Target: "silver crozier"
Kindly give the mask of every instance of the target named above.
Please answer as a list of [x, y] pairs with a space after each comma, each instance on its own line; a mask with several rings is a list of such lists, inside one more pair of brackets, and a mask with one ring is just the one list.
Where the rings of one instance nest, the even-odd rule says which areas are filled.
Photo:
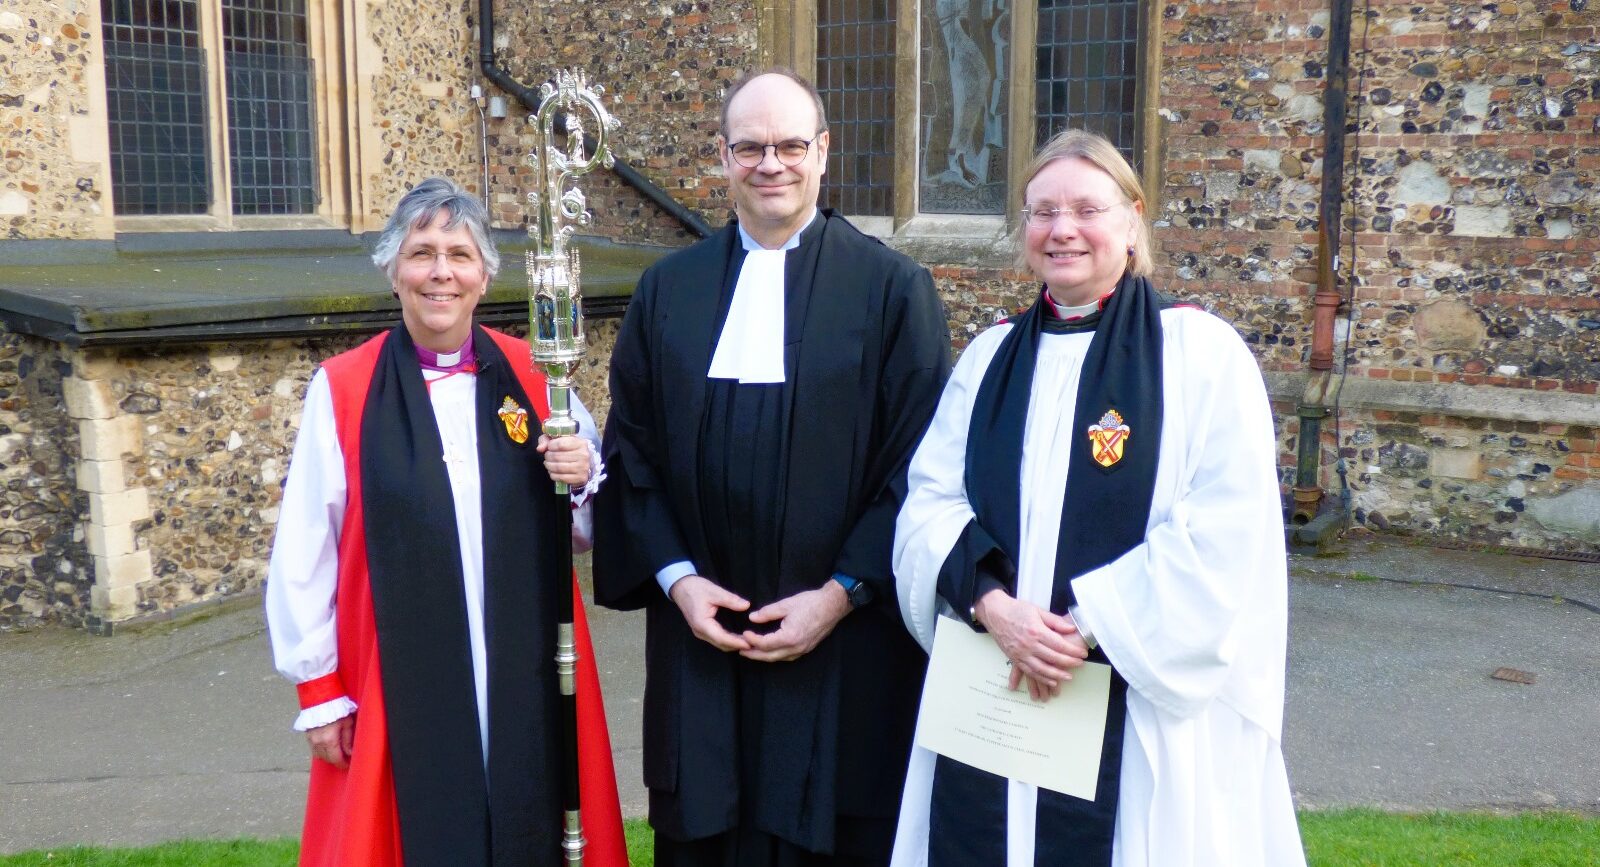
[[[533, 361], [546, 376], [549, 413], [541, 428], [551, 438], [576, 434], [579, 426], [571, 413], [572, 374], [586, 347], [582, 321], [579, 253], [566, 245], [575, 228], [591, 223], [585, 197], [575, 184], [579, 177], [597, 168], [614, 164], [606, 139], [619, 126], [601, 102], [602, 87], [589, 84], [582, 70], [562, 70], [540, 89], [540, 108], [529, 118], [535, 129], [535, 149], [528, 155], [536, 187], [527, 195], [536, 215], [529, 228], [531, 244], [526, 256], [530, 290], [530, 339]], [[560, 715], [566, 764], [563, 792], [563, 851], [567, 865], [582, 865], [585, 844], [580, 809], [577, 736], [576, 673], [578, 659], [573, 612], [575, 603], [570, 575], [572, 562], [570, 510], [558, 510], [569, 518], [557, 522], [554, 535], [565, 566], [558, 581], [556, 662], [563, 707]], [[585, 157], [584, 117], [591, 119], [594, 131], [593, 153]], [[563, 125], [565, 149], [557, 144], [556, 123]], [[565, 495], [571, 491], [567, 483], [555, 482], [555, 493]]]

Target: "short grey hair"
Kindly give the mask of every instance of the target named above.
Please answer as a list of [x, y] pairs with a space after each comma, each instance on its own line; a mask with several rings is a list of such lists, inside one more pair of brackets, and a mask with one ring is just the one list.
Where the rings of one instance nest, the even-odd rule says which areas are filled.
[[489, 216], [482, 202], [453, 181], [442, 177], [430, 177], [416, 185], [402, 197], [378, 238], [372, 257], [372, 262], [392, 280], [397, 274], [397, 256], [400, 246], [413, 229], [425, 227], [433, 223], [441, 212], [449, 214], [444, 228], [452, 230], [461, 225], [465, 225], [478, 249], [484, 265], [486, 282], [492, 282], [500, 267], [500, 258], [490, 234]]

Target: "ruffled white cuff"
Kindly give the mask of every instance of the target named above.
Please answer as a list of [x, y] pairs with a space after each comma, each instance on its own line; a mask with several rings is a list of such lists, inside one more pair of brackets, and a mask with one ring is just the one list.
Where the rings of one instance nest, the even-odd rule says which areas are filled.
[[606, 478], [604, 463], [598, 448], [593, 442], [586, 439], [586, 444], [589, 450], [591, 466], [589, 482], [582, 488], [574, 490], [570, 494], [572, 508], [580, 508], [590, 500], [598, 491], [601, 484]]
[[327, 725], [352, 714], [357, 710], [357, 705], [348, 697], [343, 696], [302, 710], [294, 722], [293, 729], [301, 732]]

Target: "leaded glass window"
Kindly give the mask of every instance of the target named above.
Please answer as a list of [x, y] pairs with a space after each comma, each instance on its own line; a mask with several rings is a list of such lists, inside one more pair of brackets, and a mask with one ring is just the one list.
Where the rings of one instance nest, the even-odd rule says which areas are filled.
[[1006, 129], [1008, 110], [1011, 0], [927, 0], [921, 6], [921, 70], [919, 210], [928, 213], [1001, 214], [1007, 201]]
[[1137, 100], [1141, 17], [1140, 0], [1039, 0], [1036, 53], [1036, 145], [1067, 127], [1090, 130], [1105, 136], [1133, 162], [1138, 149]]
[[895, 0], [819, 0], [817, 11], [817, 86], [828, 114], [830, 130], [830, 150], [821, 195], [823, 202], [851, 215], [886, 216], [893, 214], [894, 168]]
[[[231, 183], [228, 191], [234, 214], [309, 214], [316, 206], [315, 147], [306, 0], [101, 0], [115, 209], [117, 215], [199, 215], [221, 206], [212, 182], [212, 160], [226, 157]], [[202, 28], [202, 14], [221, 15], [222, 44], [208, 51]], [[226, 104], [214, 113], [211, 64], [220, 58]], [[226, 126], [225, 154], [212, 153], [211, 121], [221, 116]]]
[[[816, 0], [816, 76], [834, 129], [822, 199], [854, 215], [893, 215], [895, 201], [914, 201], [917, 214], [1004, 216], [1024, 154], [1067, 127], [1104, 134], [1138, 168], [1141, 150], [1140, 105], [1147, 82], [1141, 78], [1153, 34], [1143, 32], [1152, 0], [1039, 0], [1016, 11], [1015, 0]], [[907, 69], [901, 50], [916, 50], [915, 110], [902, 109], [915, 130], [896, 129], [895, 103], [913, 96], [913, 90], [895, 93], [895, 68]], [[915, 49], [896, 44], [897, 18], [913, 18], [918, 34]], [[909, 179], [915, 189], [896, 191], [895, 185]], [[1013, 20], [1024, 12], [1034, 20]]]
[[211, 198], [207, 158], [206, 55], [200, 44], [198, 0], [102, 0], [102, 10], [115, 210], [117, 214], [199, 214], [207, 212]]
[[314, 145], [311, 109], [311, 61], [309, 57], [305, 0], [223, 0], [225, 64], [228, 84], [228, 128], [233, 205], [235, 214], [309, 214], [315, 207]]

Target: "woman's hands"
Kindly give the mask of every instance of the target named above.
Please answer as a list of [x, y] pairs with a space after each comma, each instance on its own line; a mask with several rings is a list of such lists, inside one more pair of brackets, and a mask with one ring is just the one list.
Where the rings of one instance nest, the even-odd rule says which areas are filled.
[[354, 728], [355, 717], [350, 715], [323, 726], [310, 729], [305, 732], [313, 757], [327, 762], [340, 769], [347, 768], [353, 750]]
[[1043, 701], [1059, 693], [1062, 682], [1071, 679], [1070, 669], [1081, 666], [1089, 651], [1073, 622], [1069, 618], [1051, 613], [1025, 601], [1017, 600], [1002, 590], [996, 589], [984, 594], [974, 607], [975, 618], [994, 638], [1011, 663], [1010, 688], [1015, 691], [1024, 680], [1034, 701]]
[[552, 439], [546, 435], [541, 435], [536, 449], [544, 456], [545, 467], [552, 481], [565, 483], [576, 488], [588, 484], [590, 477], [590, 452], [588, 442], [579, 436], [564, 436]]

